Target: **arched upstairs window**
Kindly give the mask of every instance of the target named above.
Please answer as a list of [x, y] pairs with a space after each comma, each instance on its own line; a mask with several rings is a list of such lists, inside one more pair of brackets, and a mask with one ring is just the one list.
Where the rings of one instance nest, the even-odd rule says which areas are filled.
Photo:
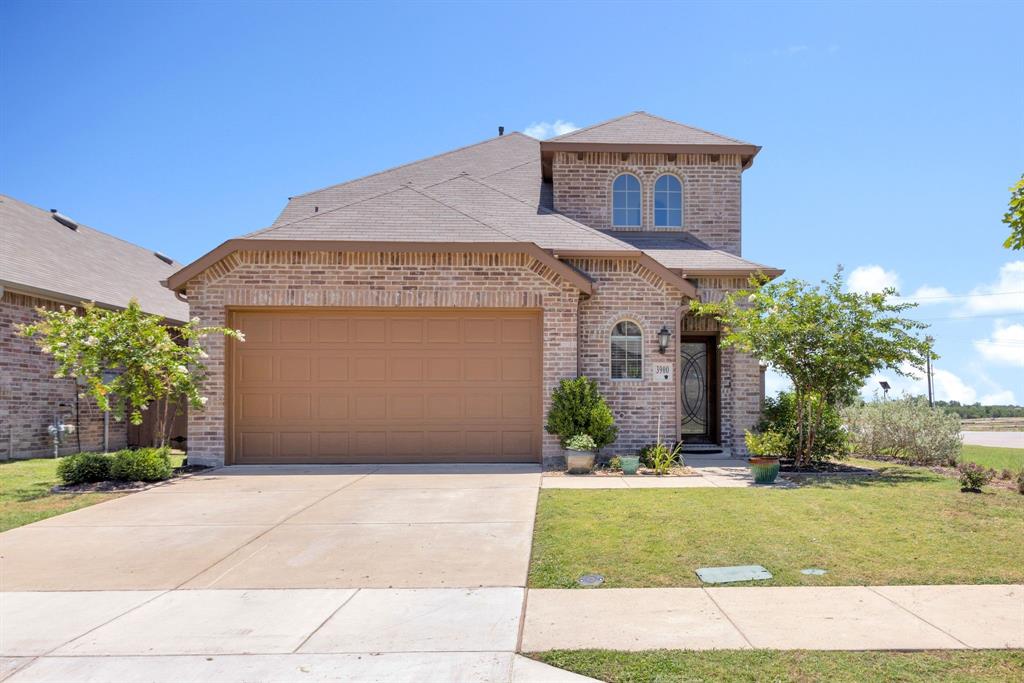
[[611, 334], [610, 354], [611, 378], [616, 379], [638, 380], [643, 378], [642, 366], [643, 350], [643, 342], [641, 329], [636, 323], [627, 320], [618, 322], [614, 327]]
[[639, 180], [631, 174], [623, 174], [616, 177], [613, 182], [613, 227], [641, 227], [641, 185]]
[[675, 175], [662, 175], [656, 181], [654, 189], [654, 215], [655, 227], [682, 227], [682, 188], [680, 180]]

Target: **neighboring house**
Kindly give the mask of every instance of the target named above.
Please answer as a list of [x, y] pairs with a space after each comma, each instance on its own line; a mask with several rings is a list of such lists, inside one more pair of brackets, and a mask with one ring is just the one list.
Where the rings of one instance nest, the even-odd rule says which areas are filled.
[[159, 282], [182, 267], [167, 257], [90, 228], [56, 212], [41, 209], [0, 194], [0, 385], [0, 458], [27, 457], [52, 454], [52, 441], [47, 429], [58, 415], [65, 423], [77, 425], [77, 431], [67, 439], [60, 452], [122, 448], [133, 441], [128, 424], [106, 418], [91, 399], [81, 398], [74, 379], [54, 379], [55, 361], [41, 351], [34, 341], [17, 335], [15, 325], [35, 321], [38, 307], [79, 306], [87, 300], [107, 308], [123, 308], [134, 296], [146, 312], [163, 316], [171, 325], [187, 321], [189, 307]]
[[722, 446], [742, 454], [744, 430], [757, 422], [762, 398], [761, 371], [757, 359], [717, 347], [717, 324], [688, 315], [688, 300], [714, 298], [743, 285], [756, 270], [774, 278], [782, 272], [741, 257], [741, 176], [760, 149], [753, 145], [638, 112], [543, 142], [514, 133], [293, 198], [271, 227], [228, 241], [169, 278], [168, 287], [187, 296], [192, 314], [207, 324], [236, 326], [246, 333], [245, 343], [210, 340], [207, 409], [189, 414], [190, 462], [236, 463], [528, 461], [554, 466], [562, 458], [558, 440], [542, 430], [551, 395], [560, 380], [582, 374], [596, 379], [614, 414], [621, 434], [606, 453], [628, 453], [660, 437]]

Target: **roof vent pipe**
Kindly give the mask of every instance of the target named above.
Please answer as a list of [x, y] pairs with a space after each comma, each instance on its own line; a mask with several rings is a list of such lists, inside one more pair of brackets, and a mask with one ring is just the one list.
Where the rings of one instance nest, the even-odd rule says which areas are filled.
[[504, 132], [504, 126], [498, 126], [498, 134], [499, 136], [503, 136]]
[[154, 252], [154, 255], [159, 259], [169, 265], [173, 265], [173, 260], [169, 257], [160, 252]]
[[51, 209], [51, 217], [58, 222], [67, 227], [73, 230], [77, 230], [79, 226], [77, 223], [68, 217], [60, 213], [55, 209]]

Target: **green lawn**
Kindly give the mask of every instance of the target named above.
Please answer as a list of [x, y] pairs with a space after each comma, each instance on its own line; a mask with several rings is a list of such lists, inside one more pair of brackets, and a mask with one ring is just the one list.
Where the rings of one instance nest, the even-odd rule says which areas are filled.
[[[775, 578], [755, 585], [854, 585], [980, 583], [1021, 583], [1024, 577], [1024, 495], [991, 487], [981, 494], [961, 493], [957, 481], [921, 469], [876, 464], [879, 476], [854, 479], [822, 478], [794, 489], [752, 489], [541, 490], [529, 579], [530, 587], [577, 587], [576, 579], [587, 572], [605, 575], [604, 587], [660, 587], [701, 585], [694, 572], [698, 567], [755, 564], [765, 565]], [[800, 568], [827, 568], [825, 576], [802, 576]]]
[[914, 682], [1021, 681], [1024, 668], [1024, 651], [827, 652], [815, 651], [671, 651], [623, 652], [600, 650], [553, 651], [529, 655], [540, 661], [609, 683], [656, 683], [712, 681], [790, 681], [799, 683], [825, 681], [831, 682], [894, 681]]
[[[112, 493], [52, 494], [49, 490], [59, 483], [56, 473], [57, 460], [50, 458], [18, 460], [0, 462], [0, 532], [125, 495], [124, 493]], [[172, 456], [172, 464], [176, 467], [181, 464], [182, 456]]]
[[990, 468], [1000, 471], [1004, 469], [1008, 469], [1015, 473], [1024, 468], [1024, 449], [992, 447], [972, 445], [963, 445], [961, 455], [963, 460], [977, 463]]

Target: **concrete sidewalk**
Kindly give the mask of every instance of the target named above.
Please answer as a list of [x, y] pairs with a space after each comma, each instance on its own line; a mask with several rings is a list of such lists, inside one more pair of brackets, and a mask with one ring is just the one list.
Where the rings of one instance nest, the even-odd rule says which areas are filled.
[[1024, 432], [969, 431], [963, 431], [961, 434], [965, 444], [994, 447], [1015, 448], [1024, 448]]
[[529, 590], [521, 651], [530, 652], [557, 649], [603, 648], [621, 650], [674, 649], [747, 649], [880, 650], [994, 648], [1024, 648], [1024, 585], [940, 585], [936, 586], [679, 588], [603, 589], [543, 589]]

